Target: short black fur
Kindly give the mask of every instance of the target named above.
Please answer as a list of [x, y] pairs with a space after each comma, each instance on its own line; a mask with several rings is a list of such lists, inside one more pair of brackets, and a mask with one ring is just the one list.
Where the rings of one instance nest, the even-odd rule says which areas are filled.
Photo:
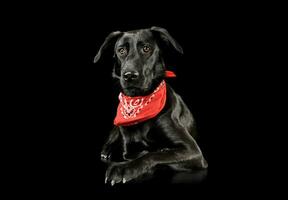
[[[205, 169], [208, 167], [207, 163], [201, 151], [194, 138], [196, 131], [195, 122], [191, 113], [179, 95], [167, 84], [167, 100], [164, 109], [154, 118], [136, 125], [130, 126], [115, 126], [111, 132], [101, 152], [101, 159], [109, 165], [106, 174], [106, 181], [112, 184], [140, 179], [147, 174], [152, 174], [155, 169], [161, 167], [168, 167], [177, 171], [189, 171]], [[95, 58], [94, 62], [97, 62], [108, 47], [114, 47], [114, 53], [115, 65], [113, 71], [113, 77], [118, 78], [121, 86], [122, 92], [129, 96], [142, 96], [151, 93], [165, 77], [165, 68], [164, 59], [162, 55], [163, 44], [167, 44], [166, 48], [172, 48], [178, 52], [183, 53], [181, 46], [177, 43], [165, 29], [158, 27], [153, 27], [149, 29], [143, 29], [126, 32], [117, 31], [110, 34], [106, 39]], [[121, 146], [121, 160], [116, 160], [115, 148], [119, 143]]]

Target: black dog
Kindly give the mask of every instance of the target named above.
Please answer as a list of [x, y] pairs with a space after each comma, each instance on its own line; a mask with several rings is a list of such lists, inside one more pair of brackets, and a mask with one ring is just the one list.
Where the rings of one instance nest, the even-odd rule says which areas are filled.
[[[165, 166], [178, 171], [187, 171], [207, 168], [207, 163], [204, 158], [201, 151], [193, 137], [196, 133], [194, 120], [190, 112], [180, 96], [167, 84], [167, 98], [165, 106], [159, 114], [155, 117], [135, 125], [127, 126], [115, 126], [111, 132], [107, 141], [103, 147], [101, 154], [101, 159], [109, 164], [106, 174], [105, 182], [109, 181], [113, 185], [116, 183], [130, 181], [152, 172], [158, 167]], [[162, 54], [162, 49], [166, 46], [172, 47], [182, 54], [183, 52], [179, 44], [175, 41], [165, 29], [157, 27], [153, 27], [149, 29], [143, 29], [126, 32], [112, 32], [106, 39], [95, 58], [94, 62], [98, 61], [103, 53], [111, 47], [114, 47], [114, 57], [116, 60], [113, 72], [113, 76], [119, 79], [123, 94], [132, 97], [150, 95], [165, 78], [165, 66]], [[121, 142], [123, 155], [123, 162], [113, 162], [112, 156], [113, 148], [119, 142]]]

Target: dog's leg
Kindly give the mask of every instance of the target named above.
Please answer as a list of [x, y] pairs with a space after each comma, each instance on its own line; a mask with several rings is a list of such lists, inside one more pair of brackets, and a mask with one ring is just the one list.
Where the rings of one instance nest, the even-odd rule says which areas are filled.
[[176, 126], [174, 123], [175, 126], [170, 126], [165, 128], [164, 131], [167, 131], [166, 134], [171, 140], [173, 139], [176, 148], [172, 148], [162, 151], [156, 152], [152, 152], [148, 153], [141, 157], [136, 159], [129, 162], [118, 163], [114, 165], [110, 165], [106, 173], [107, 180], [114, 184], [122, 181], [124, 182], [129, 181], [149, 172], [153, 170], [154, 167], [161, 165], [178, 164], [190, 162], [189, 167], [190, 169], [194, 167], [201, 168], [207, 168], [207, 164], [196, 142], [186, 129], [180, 126]]
[[[159, 152], [153, 152], [149, 154], [146, 158], [152, 166], [159, 165], [166, 165], [170, 166], [175, 170], [183, 171], [187, 171], [195, 169], [204, 169], [208, 167], [208, 165], [198, 145], [195, 140], [191, 135], [186, 128], [177, 123], [170, 123], [166, 121], [165, 123], [162, 123], [162, 129], [167, 137], [174, 143], [175, 148], [168, 148], [163, 150]], [[164, 119], [161, 120], [164, 122]], [[166, 125], [169, 124], [169, 126]]]
[[109, 136], [105, 144], [103, 145], [101, 153], [101, 160], [104, 162], [106, 162], [110, 160], [111, 158], [113, 144], [118, 140], [120, 135], [119, 128], [115, 126], [111, 131]]

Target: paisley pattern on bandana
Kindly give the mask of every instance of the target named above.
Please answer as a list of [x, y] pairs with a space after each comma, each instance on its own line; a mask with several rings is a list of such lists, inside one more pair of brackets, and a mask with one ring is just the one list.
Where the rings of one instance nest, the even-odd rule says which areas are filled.
[[114, 124], [118, 126], [127, 126], [136, 124], [145, 121], [154, 117], [161, 112], [165, 105], [166, 99], [166, 84], [164, 80], [163, 80], [157, 88], [150, 95], [144, 96], [132, 97], [126, 96], [122, 93], [119, 94], [119, 103], [116, 116], [114, 120]]

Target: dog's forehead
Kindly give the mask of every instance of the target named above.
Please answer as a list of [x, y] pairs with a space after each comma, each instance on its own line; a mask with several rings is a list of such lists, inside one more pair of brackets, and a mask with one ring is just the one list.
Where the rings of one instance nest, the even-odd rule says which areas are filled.
[[145, 42], [149, 42], [153, 41], [153, 35], [151, 31], [150, 30], [142, 29], [140, 30], [124, 32], [123, 36], [118, 40], [119, 43], [132, 42], [140, 42], [138, 41]]

